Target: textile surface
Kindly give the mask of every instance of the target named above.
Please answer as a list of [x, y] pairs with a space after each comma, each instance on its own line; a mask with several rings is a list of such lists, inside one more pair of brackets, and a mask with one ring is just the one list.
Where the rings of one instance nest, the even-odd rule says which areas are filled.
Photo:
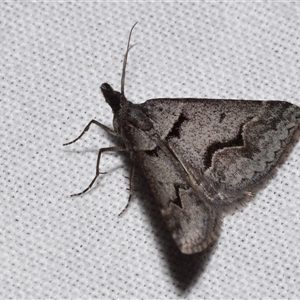
[[85, 195], [71, 198], [70, 194], [82, 191], [93, 179], [99, 147], [115, 146], [118, 141], [94, 125], [78, 143], [65, 147], [61, 146], [78, 136], [91, 119], [95, 119], [112, 128], [112, 112], [100, 92], [99, 87], [105, 81], [120, 91], [122, 63], [130, 29], [137, 20], [131, 43], [136, 45], [129, 53], [125, 90], [127, 98], [137, 104], [152, 98], [179, 97], [264, 100], [285, 100], [300, 106], [300, 7], [299, 3], [214, 2], [198, 3], [142, 2], [132, 3], [105, 2], [57, 3], [1, 2], [1, 88], [0, 92], [1, 122], [1, 198], [0, 203], [1, 223], [0, 298], [25, 299], [65, 298], [156, 299], [202, 299], [300, 298], [300, 142], [295, 143], [284, 162], [251, 202], [224, 217], [221, 235], [217, 243], [204, 253], [190, 256], [180, 254], [170, 236], [145, 181], [138, 171], [135, 177], [135, 191], [130, 205], [123, 215], [118, 217], [128, 200], [130, 157], [121, 153], [105, 153], [101, 159], [101, 175], [92, 189]]

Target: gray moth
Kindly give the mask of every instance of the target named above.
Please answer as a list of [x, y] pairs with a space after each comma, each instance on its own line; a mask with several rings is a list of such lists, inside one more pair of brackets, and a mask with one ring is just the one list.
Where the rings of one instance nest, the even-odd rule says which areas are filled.
[[113, 130], [95, 120], [91, 120], [79, 137], [67, 144], [75, 143], [94, 123], [108, 132], [120, 138], [120, 146], [99, 149], [96, 174], [89, 187], [77, 195], [83, 194], [90, 189], [100, 173], [99, 169], [101, 153], [109, 151], [125, 151], [130, 153], [132, 161], [132, 169], [130, 179], [130, 195], [132, 191], [134, 167], [140, 167], [155, 197], [166, 224], [175, 242], [182, 253], [189, 254], [201, 252], [217, 239], [223, 214], [232, 205], [243, 202], [250, 197], [276, 165], [293, 140], [300, 126], [300, 108], [290, 103], [281, 101], [256, 101], [183, 98], [173, 99], [168, 98], [148, 100], [141, 104], [135, 104], [126, 99], [124, 91], [125, 81], [125, 72], [128, 54], [131, 48], [130, 43], [131, 34], [135, 24], [130, 31], [126, 53], [124, 58], [120, 92], [116, 91], [107, 83], [102, 84], [100, 88], [106, 101], [111, 107], [114, 114], [113, 123]]

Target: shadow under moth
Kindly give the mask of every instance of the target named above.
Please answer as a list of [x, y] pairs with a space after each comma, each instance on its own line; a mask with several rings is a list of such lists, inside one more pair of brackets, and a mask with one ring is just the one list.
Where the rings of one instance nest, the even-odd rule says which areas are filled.
[[217, 239], [223, 214], [230, 205], [245, 201], [277, 164], [282, 155], [287, 149], [300, 126], [300, 107], [284, 101], [254, 101], [181, 98], [175, 99], [165, 98], [148, 100], [141, 104], [134, 104], [126, 99], [124, 91], [125, 81], [125, 72], [130, 45], [131, 34], [135, 24], [130, 31], [126, 53], [124, 57], [121, 84], [121, 92], [116, 91], [107, 83], [101, 84], [101, 90], [107, 103], [111, 106], [114, 115], [113, 130], [94, 120], [89, 123], [79, 137], [66, 145], [73, 143], [82, 137], [92, 124], [97, 125], [111, 134], [119, 137], [122, 143], [117, 147], [101, 148], [98, 155], [96, 171], [96, 175], [87, 189], [77, 195], [82, 194], [89, 190], [99, 175], [100, 158], [102, 153], [109, 151], [125, 151], [130, 153], [132, 161], [130, 181], [130, 197], [132, 190], [132, 183], [135, 165], [140, 167], [155, 197], [166, 224], [175, 242], [182, 253], [189, 254], [201, 252]]

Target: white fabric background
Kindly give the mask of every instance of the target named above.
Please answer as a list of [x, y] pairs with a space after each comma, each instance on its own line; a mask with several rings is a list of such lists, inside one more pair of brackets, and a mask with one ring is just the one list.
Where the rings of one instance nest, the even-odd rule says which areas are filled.
[[126, 95], [129, 100], [139, 104], [149, 98], [168, 97], [195, 97], [276, 100], [284, 100], [300, 105], [300, 5], [296, 3], [233, 3], [132, 3], [104, 2], [99, 3], [1, 3], [1, 91], [1, 201], [1, 223], [0, 298], [68, 298], [155, 299], [236, 298], [300, 298], [300, 186], [300, 141], [293, 149], [277, 173], [250, 203], [224, 219], [223, 229], [218, 244], [205, 254], [186, 256], [180, 254], [166, 229], [149, 191], [138, 173], [135, 180], [137, 191], [129, 208], [121, 218], [117, 216], [127, 202], [129, 161], [124, 154], [105, 154], [100, 167], [105, 172], [91, 191], [82, 197], [70, 198], [70, 193], [79, 192], [93, 179], [98, 148], [115, 145], [115, 140], [95, 126], [80, 142], [68, 147], [61, 146], [76, 137], [92, 118], [112, 127], [112, 113], [99, 91], [99, 86], [106, 81], [119, 91], [122, 62], [130, 28], [138, 20], [132, 39], [136, 45], [130, 53], [126, 80]]

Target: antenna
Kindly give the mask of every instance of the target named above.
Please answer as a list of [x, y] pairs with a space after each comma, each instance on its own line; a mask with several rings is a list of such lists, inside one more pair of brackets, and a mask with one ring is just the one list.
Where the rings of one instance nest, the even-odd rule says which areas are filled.
[[124, 91], [125, 81], [125, 77], [126, 69], [128, 54], [130, 50], [134, 45], [130, 46], [130, 41], [132, 32], [135, 26], [138, 22], [136, 22], [132, 27], [129, 34], [128, 42], [126, 51], [123, 62], [122, 74], [121, 81], [121, 93], [124, 97], [125, 95]]

